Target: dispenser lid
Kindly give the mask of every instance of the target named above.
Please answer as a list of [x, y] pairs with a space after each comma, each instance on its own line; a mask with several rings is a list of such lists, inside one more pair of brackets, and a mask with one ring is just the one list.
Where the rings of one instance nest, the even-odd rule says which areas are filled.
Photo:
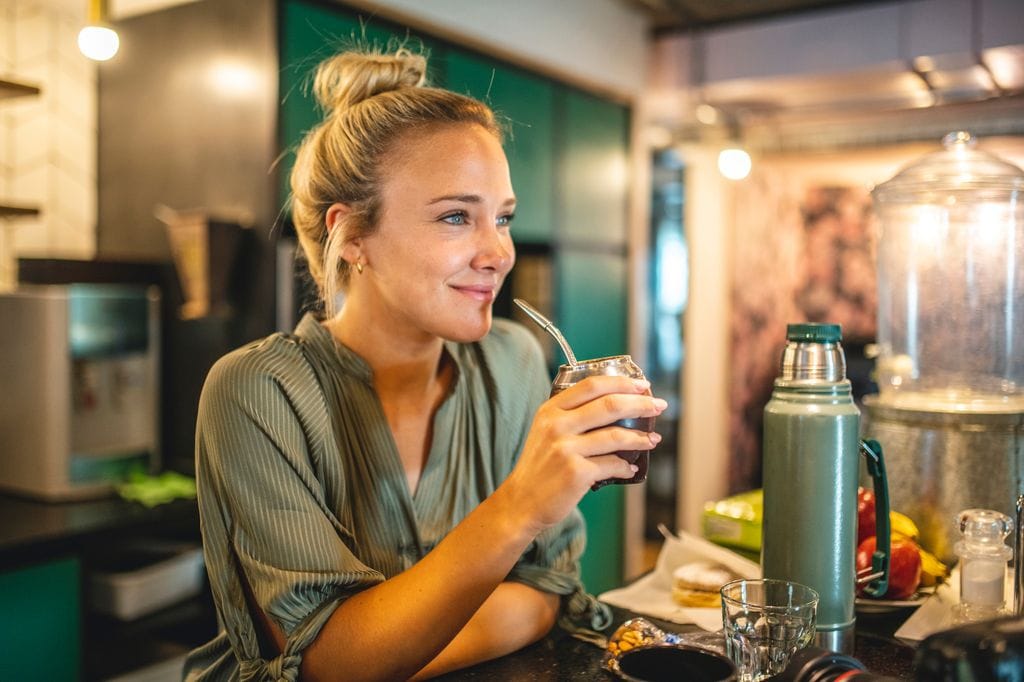
[[936, 200], [952, 192], [978, 190], [984, 193], [998, 193], [1024, 191], [1024, 171], [1015, 165], [995, 155], [975, 149], [977, 139], [965, 130], [947, 134], [943, 139], [943, 150], [926, 155], [901, 169], [893, 178], [875, 188], [872, 193], [876, 201], [886, 203], [918, 203]]
[[1014, 523], [1009, 517], [997, 511], [985, 509], [968, 509], [958, 513], [957, 522], [958, 528], [964, 539], [973, 543], [988, 545], [1002, 545], [1006, 537], [1012, 532]]
[[818, 343], [837, 343], [841, 341], [841, 327], [837, 324], [803, 323], [787, 324], [787, 333], [786, 337], [788, 341]]

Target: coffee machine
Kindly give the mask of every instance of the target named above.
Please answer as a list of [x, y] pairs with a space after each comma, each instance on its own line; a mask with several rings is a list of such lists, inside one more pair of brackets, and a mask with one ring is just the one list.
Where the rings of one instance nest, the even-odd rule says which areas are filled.
[[967, 508], [993, 509], [1013, 517], [1015, 501], [1024, 484], [1024, 171], [996, 156], [976, 149], [975, 139], [966, 131], [947, 134], [943, 149], [915, 161], [872, 191], [882, 230], [878, 247], [878, 338], [877, 379], [879, 394], [865, 397], [864, 435], [885, 444], [892, 507], [908, 514], [920, 525], [923, 545], [949, 564], [955, 562], [956, 513]]
[[57, 285], [24, 285], [0, 297], [0, 489], [46, 500], [80, 499], [108, 495], [115, 484], [134, 472], [154, 472], [159, 464], [159, 288], [151, 286], [100, 284], [65, 284]]

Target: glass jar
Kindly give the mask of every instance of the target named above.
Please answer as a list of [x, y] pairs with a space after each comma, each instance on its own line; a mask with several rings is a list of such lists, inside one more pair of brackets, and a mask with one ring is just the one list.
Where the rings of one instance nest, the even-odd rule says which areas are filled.
[[1014, 523], [1008, 516], [992, 510], [982, 509], [968, 509], [958, 514], [957, 527], [962, 537], [956, 544], [955, 549], [960, 559], [960, 598], [958, 620], [967, 621], [991, 619], [1005, 614], [1005, 583], [1007, 562], [1013, 557], [1013, 550], [1003, 542], [1013, 530]]
[[882, 229], [878, 249], [878, 380], [881, 402], [908, 408], [990, 412], [1018, 412], [1024, 408], [1024, 170], [993, 155], [975, 149], [975, 139], [967, 132], [955, 132], [943, 138], [944, 150], [921, 157], [872, 192]]

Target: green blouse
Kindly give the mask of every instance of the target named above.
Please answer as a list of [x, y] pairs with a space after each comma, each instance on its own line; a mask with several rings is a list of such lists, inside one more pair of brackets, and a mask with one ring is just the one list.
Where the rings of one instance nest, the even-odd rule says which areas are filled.
[[[512, 469], [539, 404], [548, 396], [549, 381], [538, 344], [524, 327], [497, 318], [489, 335], [476, 344], [444, 344], [456, 367], [454, 385], [436, 413], [429, 455], [414, 495], [410, 493], [393, 438], [373, 385], [371, 368], [356, 354], [335, 340], [316, 319], [307, 314], [292, 334], [275, 334], [228, 354], [212, 367], [200, 400], [196, 444], [196, 475], [206, 565], [223, 630], [210, 642], [190, 653], [185, 665], [185, 680], [296, 680], [303, 652], [339, 604], [352, 594], [392, 577], [417, 562], [505, 479]], [[596, 603], [580, 586], [578, 561], [585, 543], [583, 520], [578, 511], [534, 540], [507, 578], [564, 596], [562, 622], [604, 629], [610, 620], [607, 608]], [[287, 641], [283, 654], [267, 661], [262, 654], [240, 576], [245, 575], [258, 605], [284, 630]]]

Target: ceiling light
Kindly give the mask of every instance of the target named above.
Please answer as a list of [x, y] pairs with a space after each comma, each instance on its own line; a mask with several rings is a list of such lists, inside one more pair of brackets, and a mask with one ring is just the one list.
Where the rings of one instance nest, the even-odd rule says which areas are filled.
[[78, 46], [83, 55], [96, 61], [106, 61], [113, 57], [119, 49], [119, 38], [116, 32], [106, 24], [107, 8], [107, 0], [89, 0], [88, 11], [88, 23], [80, 32], [78, 36]]
[[751, 156], [744, 150], [740, 148], [729, 148], [721, 151], [718, 157], [718, 167], [721, 174], [725, 177], [732, 180], [740, 180], [746, 177], [750, 173], [752, 166]]
[[719, 121], [719, 111], [713, 106], [705, 103], [701, 103], [695, 109], [695, 116], [700, 123], [707, 125], [713, 125]]

